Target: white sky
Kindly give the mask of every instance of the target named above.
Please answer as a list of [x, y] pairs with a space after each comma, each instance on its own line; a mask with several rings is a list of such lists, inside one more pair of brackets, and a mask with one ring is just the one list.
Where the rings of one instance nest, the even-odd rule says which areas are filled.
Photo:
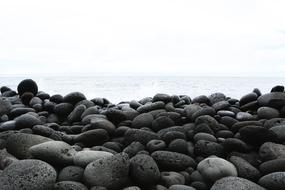
[[88, 1], [58, 0], [41, 1], [37, 0], [0, 0], [0, 74], [78, 73], [123, 74], [201, 75], [268, 76], [283, 76], [285, 72], [285, 0], [165, 0], [92, 0]]

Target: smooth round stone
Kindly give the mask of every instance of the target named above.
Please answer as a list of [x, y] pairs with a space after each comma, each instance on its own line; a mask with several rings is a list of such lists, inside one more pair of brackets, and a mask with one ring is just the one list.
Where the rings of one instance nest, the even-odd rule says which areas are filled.
[[225, 151], [230, 152], [234, 151], [243, 152], [247, 152], [251, 149], [250, 148], [246, 143], [239, 139], [235, 138], [229, 138], [225, 139], [222, 143], [223, 146]]
[[121, 190], [141, 190], [141, 188], [137, 186], [132, 186], [124, 188]]
[[52, 95], [49, 100], [52, 102], [53, 102], [58, 104], [63, 102], [63, 96], [59, 94], [54, 94], [56, 95]]
[[231, 111], [225, 110], [221, 110], [217, 112], [217, 114], [223, 117], [223, 116], [234, 117], [235, 117], [235, 113]]
[[274, 143], [270, 142], [265, 142], [259, 149], [259, 154], [261, 159], [265, 161], [271, 160], [279, 158], [285, 158], [285, 145], [281, 144]]
[[55, 130], [49, 127], [42, 125], [34, 125], [32, 129], [34, 134], [40, 135], [43, 136], [48, 137], [54, 133], [55, 131]]
[[3, 114], [7, 114], [12, 110], [12, 106], [11, 102], [6, 98], [2, 98], [1, 96], [0, 101], [0, 116], [5, 115]]
[[86, 109], [86, 106], [84, 105], [80, 105], [76, 106], [72, 112], [68, 115], [68, 120], [70, 123], [77, 122], [81, 120], [81, 116]]
[[280, 85], [278, 85], [274, 86], [271, 90], [271, 92], [284, 92], [284, 86]]
[[247, 121], [255, 119], [254, 118], [250, 113], [246, 112], [238, 112], [236, 115], [236, 119], [240, 121]]
[[24, 93], [26, 92], [30, 92], [34, 94], [32, 95], [36, 95], [38, 91], [38, 87], [36, 83], [36, 82], [31, 79], [26, 79], [22, 81], [18, 84], [17, 89], [18, 93], [20, 96]]
[[69, 103], [58, 103], [60, 104], [56, 104], [53, 111], [54, 111], [55, 114], [59, 116], [68, 116], [73, 110], [73, 105]]
[[149, 113], [143, 113], [134, 118], [134, 120], [132, 122], [132, 127], [135, 128], [139, 129], [143, 127], [149, 127], [149, 129], [152, 125], [152, 123], [154, 119], [153, 115]]
[[265, 121], [264, 126], [265, 128], [269, 129], [275, 126], [284, 125], [285, 125], [285, 118], [272, 118], [274, 119], [267, 120]]
[[194, 188], [189, 186], [183, 185], [173, 185], [169, 187], [169, 190], [197, 190]]
[[86, 166], [84, 173], [84, 179], [86, 183], [90, 186], [102, 186], [108, 188], [106, 189], [118, 188], [125, 184], [128, 179], [129, 171], [129, 167], [130, 163], [126, 154], [117, 154], [110, 157], [104, 158], [99, 159], [92, 162]]
[[240, 101], [239, 102], [240, 106], [242, 106], [250, 102], [252, 102], [256, 100], [257, 100], [258, 97], [256, 93], [252, 92], [250, 93], [245, 95], [241, 97]]
[[188, 119], [193, 120], [194, 120], [193, 118], [193, 114], [198, 111], [202, 109], [202, 107], [196, 104], [191, 104], [186, 106], [185, 105], [184, 112], [185, 114]]
[[57, 174], [54, 168], [50, 165], [44, 162], [39, 160], [28, 159], [26, 160], [21, 160], [13, 163], [4, 169], [0, 176], [0, 184], [1, 190], [15, 190], [22, 189], [45, 190], [49, 190], [53, 189], [53, 186], [56, 181]]
[[189, 156], [180, 153], [167, 151], [156, 151], [151, 154], [151, 155], [154, 160], [155, 160], [161, 170], [162, 169], [176, 171], [180, 171], [185, 169], [189, 167], [195, 167], [196, 165], [195, 161]]
[[203, 123], [208, 125], [213, 131], [217, 131], [221, 130], [221, 126], [219, 124], [216, 119], [208, 115], [204, 115], [199, 117], [195, 120], [195, 124], [198, 125]]
[[281, 159], [276, 159], [267, 161], [262, 163], [262, 164], [259, 165], [259, 170], [264, 174], [266, 174], [276, 172], [285, 172], [285, 158], [279, 158]]
[[257, 114], [260, 119], [266, 119], [279, 118], [280, 116], [279, 111], [277, 109], [269, 107], [261, 107], [257, 110]]
[[162, 139], [165, 143], [169, 144], [171, 142], [176, 139], [186, 139], [185, 133], [178, 131], [169, 131], [162, 135]]
[[100, 145], [109, 140], [109, 135], [107, 131], [103, 129], [93, 129], [95, 130], [91, 130], [87, 131], [75, 136], [73, 139], [74, 142], [77, 143], [79, 142], [84, 144], [86, 146], [93, 146]]
[[43, 143], [35, 145], [29, 148], [30, 153], [33, 157], [55, 165], [69, 165], [73, 164], [73, 158], [76, 153], [76, 151], [68, 144], [62, 141], [48, 141]]
[[153, 102], [162, 101], [166, 103], [170, 101], [171, 101], [171, 96], [167, 94], [159, 93], [155, 95], [154, 96], [152, 100]]
[[194, 134], [200, 133], [200, 132], [204, 133], [208, 133], [209, 134], [214, 135], [214, 131], [211, 129], [209, 125], [205, 123], [200, 123], [202, 124], [195, 125], [194, 129], [193, 130]]
[[81, 151], [80, 151], [75, 154], [73, 160], [74, 164], [76, 165], [84, 168], [85, 167], [90, 163], [94, 161], [99, 159], [111, 157], [113, 154], [109, 152], [103, 151], [85, 150]]
[[54, 189], [52, 190], [88, 190], [88, 188], [84, 185], [81, 183], [73, 181], [60, 181], [62, 182], [58, 182], [54, 185]]
[[1, 171], [14, 162], [17, 162], [18, 160], [17, 158], [7, 152], [8, 151], [4, 148], [5, 149], [0, 149], [0, 169]]
[[149, 186], [157, 184], [160, 178], [160, 172], [158, 167], [156, 163], [153, 159], [153, 158], [147, 155], [141, 154], [139, 155], [137, 155], [130, 159], [130, 176], [136, 183], [141, 185], [144, 186]]
[[182, 139], [176, 139], [172, 141], [171, 141], [168, 146], [168, 151], [176, 152], [186, 154], [188, 153], [188, 144], [186, 140]]
[[15, 124], [17, 129], [30, 128], [34, 127], [33, 126], [42, 124], [41, 120], [31, 114], [27, 114], [29, 113], [25, 114], [24, 114], [20, 116], [15, 119]]
[[49, 141], [52, 141], [52, 139], [38, 135], [29, 134], [23, 133], [17, 133], [10, 136], [9, 137], [6, 142], [6, 147], [7, 151], [16, 157], [20, 159], [30, 158], [31, 156], [31, 155], [28, 150], [31, 147], [38, 144]]
[[105, 129], [110, 135], [115, 133], [116, 128], [114, 124], [108, 120], [107, 119], [99, 118], [93, 118], [90, 123], [90, 127], [84, 127], [83, 130], [84, 131], [92, 129]]
[[221, 130], [217, 132], [216, 135], [217, 138], [225, 138], [223, 139], [232, 138], [234, 136], [233, 132], [229, 130]]
[[231, 131], [234, 133], [237, 133], [240, 129], [246, 126], [253, 126], [251, 125], [256, 126], [263, 126], [263, 122], [262, 124], [260, 121], [241, 121], [236, 123], [231, 127]]
[[173, 185], [178, 185], [176, 184], [184, 185], [185, 183], [185, 179], [183, 175], [179, 173], [171, 171], [169, 172], [161, 172], [161, 176], [160, 183], [161, 184], [167, 187], [169, 187]]
[[166, 143], [162, 140], [152, 140], [148, 142], [146, 146], [148, 151], [151, 153], [158, 150], [164, 150], [166, 147]]
[[199, 181], [195, 181], [191, 183], [191, 186], [196, 189], [199, 190], [208, 190], [209, 189], [208, 185], [204, 182]]
[[201, 104], [202, 103], [209, 104], [210, 101], [209, 101], [208, 97], [204, 95], [201, 95], [196, 97], [191, 101], [194, 103], [200, 103]]
[[250, 110], [254, 111], [258, 109], [259, 105], [257, 101], [258, 100], [254, 101], [253, 101], [246, 104], [240, 107], [240, 110], [245, 111], [249, 111]]
[[166, 116], [161, 116], [152, 121], [152, 127], [151, 127], [154, 131], [158, 131], [165, 128], [171, 127], [175, 125], [174, 121], [170, 118]]
[[154, 110], [163, 109], [165, 107], [165, 103], [162, 101], [156, 101], [158, 102], [148, 103], [137, 108], [137, 111], [141, 113], [144, 113], [149, 112]]
[[83, 178], [84, 169], [82, 167], [76, 166], [67, 166], [65, 167], [59, 171], [58, 177], [57, 181], [74, 181], [81, 182]]
[[93, 114], [99, 114], [99, 110], [98, 106], [93, 106], [88, 108], [82, 113], [81, 118], [82, 119], [87, 116]]
[[126, 144], [130, 144], [132, 142], [136, 141], [141, 143], [145, 145], [146, 144], [150, 141], [156, 139], [160, 139], [159, 135], [156, 133], [149, 131], [138, 129], [130, 129], [128, 130], [127, 130], [124, 137], [125, 137], [125, 140]]
[[133, 157], [134, 156], [139, 152], [144, 150], [145, 148], [145, 146], [139, 142], [135, 141], [133, 142], [126, 147], [123, 151], [123, 152], [128, 154], [129, 158]]
[[207, 106], [205, 107], [203, 107], [195, 112], [195, 113], [192, 114], [192, 119], [194, 120], [199, 117], [205, 115], [214, 116], [216, 113], [214, 108]]
[[42, 99], [41, 99], [38, 97], [34, 97], [30, 100], [29, 105], [32, 107], [36, 105], [39, 104], [41, 105], [43, 103]]
[[13, 120], [9, 120], [11, 121], [7, 121], [0, 124], [0, 132], [11, 130], [14, 130], [16, 128], [15, 121]]
[[206, 157], [213, 155], [220, 156], [218, 157], [223, 157], [225, 153], [224, 149], [222, 145], [218, 143], [204, 140], [200, 140], [195, 144], [194, 151], [195, 155], [199, 156]]
[[271, 131], [263, 127], [259, 126], [248, 126], [241, 128], [239, 131], [241, 138], [242, 139], [246, 142], [253, 145], [260, 145], [264, 143], [265, 142], [275, 142], [277, 139], [277, 135]]
[[213, 182], [224, 177], [231, 176], [236, 176], [238, 175], [236, 167], [230, 162], [224, 159], [216, 157], [209, 157], [198, 163], [197, 169], [203, 177]]
[[230, 162], [234, 164], [238, 172], [238, 176], [243, 178], [248, 179], [252, 181], [256, 181], [260, 176], [261, 175], [258, 169], [257, 169], [245, 160], [243, 158], [235, 156], [231, 156], [229, 159]]
[[86, 99], [85, 95], [80, 92], [72, 92], [63, 97], [63, 102], [66, 102], [74, 105], [80, 101], [84, 100]]
[[255, 183], [243, 178], [239, 177], [224, 177], [215, 182], [213, 186], [212, 186], [210, 190], [266, 190], [266, 189], [262, 187]]
[[212, 135], [207, 133], [196, 133], [194, 137], [194, 141], [196, 142], [200, 140], [204, 140], [212, 142], [217, 142], [217, 138], [216, 140], [215, 136]]
[[280, 108], [284, 106], [285, 104], [285, 93], [281, 92], [272, 92], [270, 93], [269, 93], [262, 95], [258, 98], [258, 102], [260, 106], [266, 106], [276, 108]]
[[217, 92], [218, 93], [214, 93], [212, 94], [208, 97], [210, 102], [212, 105], [218, 102], [223, 101], [227, 98], [226, 97], [223, 93]]
[[269, 129], [271, 131], [277, 135], [277, 139], [282, 142], [284, 142], [285, 140], [285, 125], [283, 124], [284, 125], [280, 125], [272, 127]]
[[273, 190], [284, 190], [285, 184], [285, 172], [273, 172], [275, 173], [271, 173], [264, 176], [259, 179], [258, 183], [262, 186], [268, 189]]
[[212, 105], [212, 106], [216, 111], [223, 110], [227, 110], [230, 106], [229, 102], [224, 100], [225, 101], [220, 101]]

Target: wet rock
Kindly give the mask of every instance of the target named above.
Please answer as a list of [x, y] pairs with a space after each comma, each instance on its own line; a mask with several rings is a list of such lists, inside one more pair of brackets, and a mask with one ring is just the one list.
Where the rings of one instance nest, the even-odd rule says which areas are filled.
[[59, 116], [68, 116], [73, 110], [73, 105], [69, 103], [60, 103], [56, 105], [55, 104], [54, 110], [53, 110], [55, 114], [57, 114]]
[[1, 174], [0, 175], [0, 186], [2, 190], [22, 189], [25, 190], [31, 189], [36, 190], [45, 190], [52, 189], [54, 184], [56, 181], [57, 174], [54, 168], [48, 164], [44, 162], [39, 160], [28, 159], [26, 160], [21, 160], [12, 164], [5, 168]]

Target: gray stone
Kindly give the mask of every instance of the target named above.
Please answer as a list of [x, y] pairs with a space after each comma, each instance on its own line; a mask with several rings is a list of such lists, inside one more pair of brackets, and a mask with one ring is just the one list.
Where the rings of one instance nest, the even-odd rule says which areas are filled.
[[285, 158], [285, 145], [281, 144], [274, 143], [270, 142], [265, 142], [259, 149], [259, 154], [262, 160], [266, 161], [275, 159], [280, 158]]
[[285, 184], [285, 172], [275, 172], [266, 175], [260, 178], [258, 183], [262, 186], [271, 190], [284, 190]]
[[96, 160], [103, 158], [107, 158], [112, 156], [113, 154], [109, 152], [103, 151], [85, 150], [83, 150], [76, 153], [73, 159], [74, 164], [76, 165], [84, 168], [85, 167], [90, 163]]

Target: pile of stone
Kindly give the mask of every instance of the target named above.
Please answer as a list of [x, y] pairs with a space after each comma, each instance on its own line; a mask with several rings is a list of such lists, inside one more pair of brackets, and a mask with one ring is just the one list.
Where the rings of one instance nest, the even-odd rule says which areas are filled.
[[64, 96], [57, 94], [52, 96], [47, 93], [38, 90], [37, 83], [29, 78], [19, 83], [16, 91], [5, 86], [1, 87], [0, 106], [0, 190], [148, 190], [262, 190], [266, 189], [279, 190], [285, 190], [285, 95], [283, 86], [274, 86], [270, 93], [263, 94], [257, 89], [243, 96], [240, 100], [227, 97], [222, 93], [215, 93], [208, 96], [202, 95], [192, 99], [186, 95], [177, 95], [157, 94], [153, 97], [147, 97], [138, 101], [122, 102], [116, 105], [103, 98], [96, 98], [89, 100], [80, 92], [73, 92]]

